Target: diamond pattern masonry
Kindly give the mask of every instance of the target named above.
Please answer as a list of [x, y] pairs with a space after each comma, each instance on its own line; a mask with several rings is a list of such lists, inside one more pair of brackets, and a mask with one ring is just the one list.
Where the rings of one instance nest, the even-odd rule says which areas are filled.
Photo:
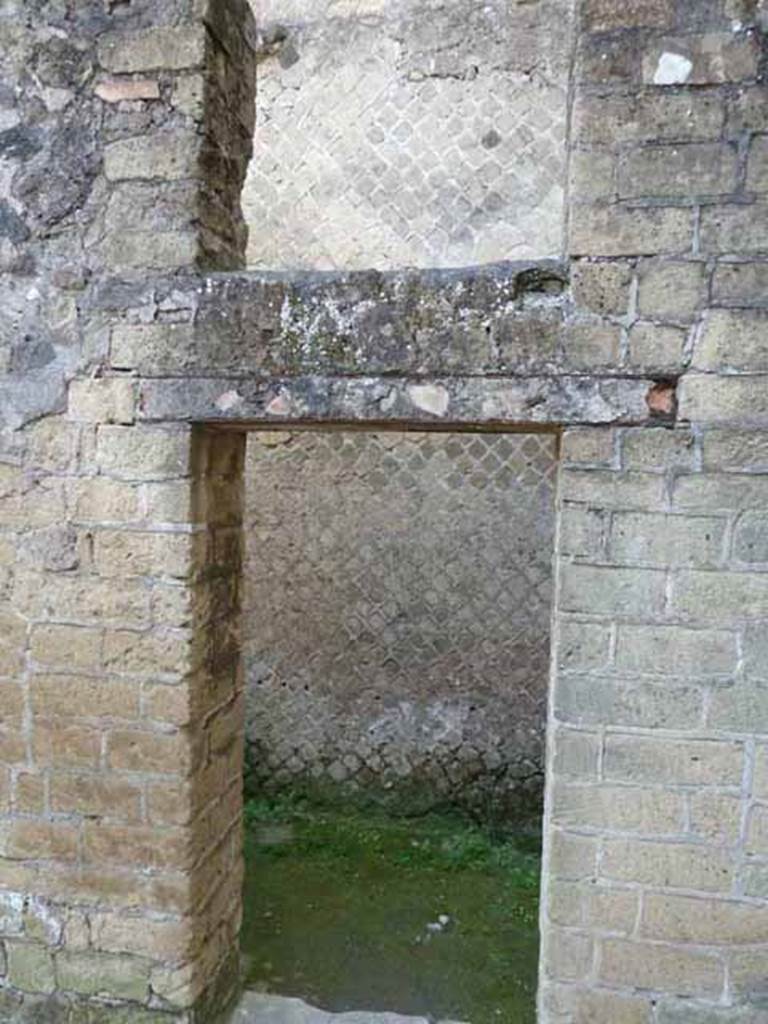
[[[458, 5], [398, 3], [332, 4], [324, 18], [290, 5], [254, 0], [256, 13], [267, 38], [286, 36], [259, 65], [255, 151], [243, 203], [250, 227], [249, 262], [253, 267], [327, 269], [455, 266], [557, 255], [562, 248], [565, 106], [565, 70], [556, 57], [560, 28], [548, 4], [519, 5], [510, 1], [465, 5], [459, 18]], [[294, 16], [295, 22], [276, 29], [277, 19]]]
[[551, 436], [397, 433], [254, 434], [250, 449], [246, 643], [250, 709], [249, 732], [257, 777], [278, 785], [300, 775], [358, 784], [418, 782], [427, 794], [473, 800], [500, 784], [506, 791], [540, 771], [549, 641], [553, 506], [554, 440]]

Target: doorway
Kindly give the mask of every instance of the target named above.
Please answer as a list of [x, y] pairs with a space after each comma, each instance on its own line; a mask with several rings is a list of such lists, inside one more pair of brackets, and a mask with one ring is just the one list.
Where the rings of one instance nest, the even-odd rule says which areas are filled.
[[246, 466], [243, 646], [246, 684], [246, 876], [243, 937], [247, 982], [268, 997], [298, 997], [327, 1011], [387, 1011], [483, 1024], [498, 1020], [534, 1020], [538, 943], [536, 928], [539, 848], [548, 672], [557, 435], [550, 433], [292, 429], [250, 433]]

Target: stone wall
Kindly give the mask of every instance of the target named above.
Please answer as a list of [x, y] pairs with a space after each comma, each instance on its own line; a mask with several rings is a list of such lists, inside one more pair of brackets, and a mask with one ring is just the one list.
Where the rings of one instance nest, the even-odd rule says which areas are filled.
[[246, 8], [234, 0], [133, 0], [119, 3], [10, 0], [0, 10], [0, 254], [3, 289], [0, 496], [0, 964], [2, 1017], [17, 1022], [197, 1022], [214, 1018], [232, 992], [238, 924], [243, 707], [238, 628], [243, 436], [249, 427], [363, 424], [554, 428], [564, 430], [557, 514], [552, 683], [549, 712], [540, 1019], [547, 1024], [757, 1024], [765, 1014], [767, 815], [765, 634], [768, 580], [765, 538], [768, 414], [766, 339], [765, 4], [756, 0], [580, 0], [571, 92], [569, 243], [559, 262], [439, 272], [297, 276], [236, 274], [243, 237], [236, 196], [248, 156], [254, 55]]
[[538, 258], [560, 254], [563, 242], [567, 87], [571, 46], [571, 4], [558, 0], [452, 0], [251, 0], [260, 35], [255, 152], [244, 194], [245, 214], [251, 229], [247, 263], [254, 268], [333, 269], [464, 266], [501, 260]]
[[[236, 2], [208, 5], [179, 0], [121, 3], [12, 0], [0, 5], [0, 578], [0, 1019], [74, 1024], [207, 1019], [227, 1004], [236, 987], [240, 891], [241, 692], [237, 644], [225, 642], [237, 617], [242, 443], [237, 437], [216, 439], [215, 451], [184, 423], [139, 430], [136, 380], [111, 368], [111, 311], [155, 271], [193, 273], [205, 267], [237, 268], [245, 237], [238, 201], [253, 131], [253, 65], [247, 7]], [[173, 315], [172, 297], [151, 313], [159, 319]]]
[[246, 560], [243, 638], [248, 696], [249, 785], [258, 791], [311, 789], [373, 799], [413, 814], [438, 805], [459, 805], [486, 816], [520, 815], [539, 824], [543, 771], [543, 746], [548, 678], [556, 439], [553, 435], [399, 432], [288, 432], [250, 434], [246, 472]]
[[766, 786], [768, 563], [766, 524], [768, 378], [765, 274], [767, 263], [764, 53], [768, 11], [762, 2], [619, 3], [585, 0], [576, 58], [571, 161], [570, 253], [575, 295], [596, 339], [603, 328], [619, 358], [640, 358], [677, 379], [680, 356], [678, 425], [672, 431], [570, 431], [564, 438], [560, 488], [552, 702], [550, 722], [540, 1017], [549, 1024], [620, 1021], [627, 1024], [755, 1024], [766, 1016]]

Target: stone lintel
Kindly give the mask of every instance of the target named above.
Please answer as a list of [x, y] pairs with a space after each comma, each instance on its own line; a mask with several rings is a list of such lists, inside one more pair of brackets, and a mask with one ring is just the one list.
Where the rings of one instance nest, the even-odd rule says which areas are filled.
[[492, 379], [464, 377], [423, 380], [418, 378], [301, 376], [269, 379], [237, 378], [147, 379], [140, 382], [139, 419], [146, 421], [203, 422], [229, 424], [371, 423], [382, 424], [414, 424], [454, 429], [459, 425], [489, 427], [554, 427], [565, 425], [645, 424], [672, 421], [674, 417], [652, 411], [648, 399], [658, 385], [653, 380], [570, 376]]
[[132, 369], [144, 377], [289, 376], [308, 374], [353, 376], [395, 374], [411, 376], [470, 375], [522, 373], [529, 375], [573, 372], [566, 332], [570, 299], [566, 270], [553, 260], [534, 263], [505, 263], [457, 270], [289, 274], [244, 273], [152, 279], [139, 286], [117, 279], [104, 283], [89, 296], [86, 316], [118, 315], [113, 331], [112, 364], [115, 369]]

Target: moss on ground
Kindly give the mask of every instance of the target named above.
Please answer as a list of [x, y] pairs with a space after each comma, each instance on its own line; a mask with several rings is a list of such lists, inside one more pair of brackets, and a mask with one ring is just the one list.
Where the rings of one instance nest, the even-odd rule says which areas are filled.
[[284, 797], [277, 800], [250, 800], [246, 807], [248, 865], [243, 936], [250, 986], [286, 995], [296, 995], [328, 1010], [387, 1010], [468, 1021], [472, 1024], [528, 1024], [533, 1021], [538, 949], [537, 922], [539, 855], [535, 840], [487, 830], [458, 815], [431, 814], [412, 820], [315, 804], [303, 797]]

